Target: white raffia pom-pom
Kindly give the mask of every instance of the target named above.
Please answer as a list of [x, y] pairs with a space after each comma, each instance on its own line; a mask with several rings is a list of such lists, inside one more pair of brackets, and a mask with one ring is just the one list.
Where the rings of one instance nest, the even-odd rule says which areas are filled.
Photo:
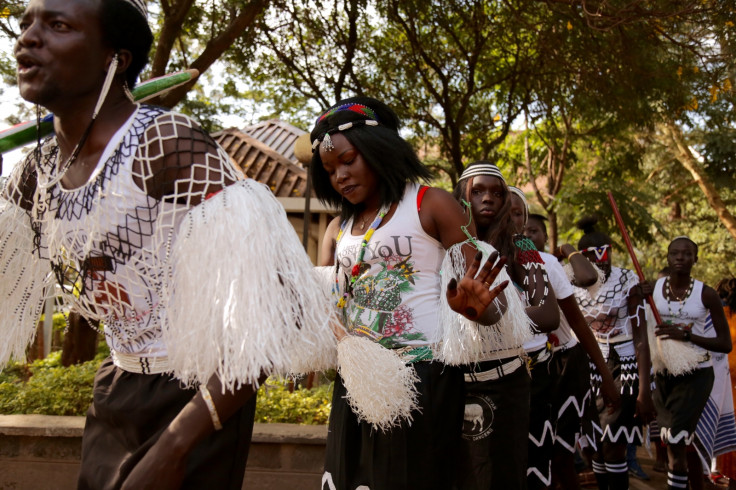
[[285, 211], [267, 187], [249, 179], [232, 184], [201, 204], [189, 210], [181, 223], [178, 236], [171, 253], [171, 289], [162, 299], [169, 302], [163, 310], [166, 315], [162, 336], [167, 347], [169, 363], [175, 376], [187, 385], [204, 384], [216, 372], [225, 390], [231, 390], [245, 383], [256, 385], [262, 373], [286, 375], [303, 369], [309, 371], [330, 361], [324, 349], [334, 349], [334, 336], [330, 327], [332, 308], [326, 300], [313, 270], [313, 266], [288, 220]]
[[406, 365], [399, 355], [365, 337], [346, 335], [338, 344], [338, 369], [347, 393], [345, 398], [359, 420], [368, 422], [375, 428], [384, 432], [405, 420], [411, 423], [412, 419], [411, 412], [418, 408], [417, 401], [418, 396], [415, 385], [419, 380], [413, 368]]
[[692, 343], [671, 339], [663, 339], [655, 335], [656, 322], [647, 304], [647, 322], [648, 326], [647, 330], [650, 349], [650, 356], [652, 364], [652, 368], [655, 373], [662, 373], [666, 371], [670, 374], [676, 376], [686, 374], [693, 371], [697, 368], [702, 358], [702, 354]]

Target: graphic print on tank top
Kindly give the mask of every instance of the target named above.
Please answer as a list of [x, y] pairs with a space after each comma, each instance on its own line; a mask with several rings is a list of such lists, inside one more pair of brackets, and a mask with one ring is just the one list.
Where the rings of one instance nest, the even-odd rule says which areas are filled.
[[[424, 334], [416, 329], [414, 309], [406, 304], [406, 296], [415, 290], [417, 271], [412, 260], [412, 236], [392, 236], [393, 243], [368, 243], [366, 253], [353, 289], [353, 296], [345, 311], [345, 319], [348, 330], [368, 336], [388, 348], [402, 347], [406, 342], [427, 340]], [[359, 246], [348, 246], [339, 254], [340, 266], [343, 271], [352, 269], [355, 259], [358, 255]]]

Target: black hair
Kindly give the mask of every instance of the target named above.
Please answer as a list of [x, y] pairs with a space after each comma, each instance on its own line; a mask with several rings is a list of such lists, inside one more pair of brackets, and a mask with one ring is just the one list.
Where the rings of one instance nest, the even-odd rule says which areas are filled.
[[[510, 210], [511, 206], [510, 191], [504, 179], [498, 179], [502, 182], [503, 192], [503, 204], [497, 214], [496, 218], [488, 229], [485, 234], [481, 234], [480, 230], [477, 231], [480, 239], [489, 243], [498, 250], [499, 254], [508, 257], [510, 261], [516, 257], [516, 247], [513, 239], [516, 233], [511, 219]], [[453, 191], [453, 195], [460, 203], [464, 200], [469, 202], [468, 185], [472, 178], [470, 177], [459, 181]], [[478, 165], [482, 165], [495, 164], [486, 160], [479, 160], [469, 164], [466, 169]]]
[[[310, 135], [310, 141], [322, 140], [328, 132], [332, 134], [338, 131], [354, 146], [378, 178], [380, 205], [386, 205], [401, 200], [407, 183], [426, 181], [431, 177], [430, 171], [422, 164], [411, 145], [398, 134], [400, 123], [396, 113], [382, 102], [370, 97], [352, 97], [338, 102], [325, 112], [317, 121]], [[342, 221], [357, 215], [363, 208], [362, 204], [355, 205], [343, 199], [340, 193], [331, 186], [329, 174], [324, 170], [318, 147], [313, 149], [312, 161], [309, 168], [316, 196], [324, 203], [340, 209]], [[332, 109], [351, 104], [369, 107], [379, 124], [374, 126], [365, 125], [364, 121], [373, 119], [364, 114], [348, 110], [334, 111]], [[354, 123], [354, 127], [341, 131], [337, 127], [348, 122]]]
[[532, 219], [537, 221], [542, 228], [543, 231], [546, 236], [547, 234], [547, 230], [546, 223], [547, 219], [544, 215], [534, 213], [530, 213], [528, 217], [528, 221]]
[[694, 248], [695, 252], [695, 256], [697, 257], [699, 249], [698, 245], [693, 240], [688, 237], [684, 236], [681, 236], [674, 238], [670, 243], [667, 248], [668, 252], [673, 243], [677, 241], [684, 240], [690, 243]]
[[598, 221], [598, 216], [592, 215], [580, 219], [576, 224], [579, 229], [583, 230], [584, 234], [578, 242], [578, 250], [582, 250], [591, 247], [599, 247], [613, 244], [610, 236], [605, 233], [596, 230], [596, 225]]
[[133, 55], [131, 62], [125, 73], [125, 77], [128, 87], [132, 89], [141, 71], [148, 62], [148, 58], [153, 40], [153, 35], [147, 20], [134, 6], [123, 0], [101, 0], [100, 13], [100, 18], [103, 40], [116, 51], [127, 50]]

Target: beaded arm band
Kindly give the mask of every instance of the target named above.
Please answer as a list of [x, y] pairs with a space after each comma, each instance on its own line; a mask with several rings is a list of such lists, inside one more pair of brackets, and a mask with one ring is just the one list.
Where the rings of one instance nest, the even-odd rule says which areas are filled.
[[223, 428], [213, 400], [209, 391], [207, 387], [203, 384], [199, 387], [203, 399], [210, 413], [210, 414], [215, 431], [220, 430]]

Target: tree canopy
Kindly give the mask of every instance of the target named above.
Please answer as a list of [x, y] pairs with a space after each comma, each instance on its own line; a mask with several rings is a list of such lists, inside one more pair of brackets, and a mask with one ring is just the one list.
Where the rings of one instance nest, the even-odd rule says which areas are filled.
[[[733, 215], [736, 162], [734, 111], [736, 16], [732, 3], [715, 0], [528, 0], [517, 2], [498, 0], [272, 0], [160, 0], [148, 2], [156, 36], [147, 77], [187, 67], [199, 68], [206, 82], [171, 93], [157, 102], [192, 113], [212, 130], [224, 114], [258, 109], [261, 118], [280, 117], [307, 129], [316, 115], [342, 97], [367, 94], [388, 102], [405, 122], [403, 133], [446, 186], [452, 186], [466, 164], [477, 159], [497, 160], [512, 182], [528, 190], [534, 207], [550, 217], [551, 245], [580, 236], [573, 224], [585, 214], [597, 213], [602, 227], [618, 237], [604, 193], [614, 192], [636, 243], [646, 255], [649, 275], [663, 266], [665, 245], [675, 235], [688, 234], [701, 244], [702, 273], [708, 281], [736, 273], [736, 219]], [[22, 10], [24, 2], [10, 0], [0, 13], [0, 35], [12, 42], [17, 33], [12, 18]], [[0, 72], [7, 83], [15, 70], [11, 59], [0, 58]]]

